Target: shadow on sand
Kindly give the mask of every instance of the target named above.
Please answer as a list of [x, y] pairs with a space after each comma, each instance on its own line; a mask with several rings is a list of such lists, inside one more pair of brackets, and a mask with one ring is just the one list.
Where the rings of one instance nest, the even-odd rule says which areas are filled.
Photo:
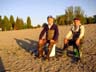
[[[38, 46], [37, 47], [38, 43], [39, 42], [26, 38], [23, 40], [15, 38], [16, 41], [19, 46], [24, 49], [28, 52], [30, 52], [36, 56], [38, 55], [38, 48], [37, 50]], [[60, 57], [61, 55], [62, 57], [62, 52], [63, 52], [61, 48], [57, 48], [56, 46], [56, 56]]]
[[5, 70], [1, 57], [0, 58], [0, 72], [5, 72]]
[[63, 49], [56, 47], [56, 57], [61, 57], [63, 54]]
[[19, 46], [24, 49], [28, 52], [30, 52], [30, 53], [35, 55], [36, 57], [38, 54], [37, 46], [38, 42], [27, 38], [26, 38], [23, 40], [15, 38], [16, 41]]
[[[38, 46], [38, 42], [27, 38], [23, 39], [25, 40], [17, 39], [15, 38], [16, 41], [19, 46], [24, 49], [28, 52], [32, 54], [35, 54], [33, 55], [37, 57], [38, 55], [38, 48], [37, 50]], [[56, 47], [56, 57], [62, 57], [63, 55], [63, 50], [60, 48]], [[67, 51], [67, 56], [73, 59], [74, 58], [73, 53], [72, 51], [68, 50]], [[43, 49], [45, 50], [47, 49]], [[48, 51], [46, 51], [46, 52], [47, 52]]]

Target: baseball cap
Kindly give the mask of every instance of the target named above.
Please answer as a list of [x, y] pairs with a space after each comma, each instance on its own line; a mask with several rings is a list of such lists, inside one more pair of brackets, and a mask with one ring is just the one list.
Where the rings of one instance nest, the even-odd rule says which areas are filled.
[[53, 18], [54, 20], [53, 16], [50, 15], [46, 18], [48, 19], [49, 18]]
[[80, 18], [74, 18], [74, 20], [80, 20]]

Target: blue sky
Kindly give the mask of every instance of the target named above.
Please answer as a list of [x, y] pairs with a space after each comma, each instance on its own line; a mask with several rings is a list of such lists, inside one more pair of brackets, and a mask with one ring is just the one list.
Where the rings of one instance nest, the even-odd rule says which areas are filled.
[[9, 17], [11, 16], [9, 15], [13, 15], [15, 18], [15, 20], [17, 16], [23, 19], [25, 23], [26, 21], [27, 16], [30, 16], [32, 21], [33, 26], [34, 25], [41, 24], [45, 22], [47, 22], [46, 17], [49, 15], [53, 15], [51, 16], [56, 17], [58, 15], [65, 14], [65, 9], [70, 6], [80, 6], [84, 11], [87, 16], [89, 16], [96, 15], [96, 7], [95, 9], [96, 5], [96, 0], [0, 0], [0, 14], [2, 17], [2, 19], [5, 15]]

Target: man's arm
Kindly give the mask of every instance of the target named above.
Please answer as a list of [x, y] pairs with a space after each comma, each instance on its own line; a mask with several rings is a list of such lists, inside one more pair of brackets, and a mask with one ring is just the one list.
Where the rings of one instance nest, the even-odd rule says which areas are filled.
[[64, 44], [67, 44], [68, 42], [68, 38], [69, 40], [72, 35], [72, 31], [70, 30], [64, 39]]
[[54, 41], [58, 40], [59, 33], [58, 28], [59, 27], [55, 26], [55, 33], [53, 34], [55, 34], [53, 38], [53, 40], [56, 40]]
[[80, 39], [82, 39], [84, 35], [85, 30], [84, 26], [79, 27], [81, 28], [80, 36], [79, 37], [76, 41], [76, 44], [79, 45], [80, 45]]
[[79, 39], [82, 39], [84, 35], [85, 30], [84, 26], [79, 27], [81, 28], [81, 32], [80, 33]]
[[65, 38], [68, 39], [72, 36], [72, 31], [70, 30], [66, 36]]
[[42, 38], [44, 35], [46, 31], [46, 27], [44, 27], [39, 36], [39, 40], [42, 39]]

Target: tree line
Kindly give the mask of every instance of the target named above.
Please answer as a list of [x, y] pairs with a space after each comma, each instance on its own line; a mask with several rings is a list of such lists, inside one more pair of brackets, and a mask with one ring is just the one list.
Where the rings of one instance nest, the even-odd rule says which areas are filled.
[[84, 12], [81, 7], [77, 6], [75, 7], [71, 6], [69, 7], [65, 10], [65, 14], [57, 16], [56, 17], [55, 22], [57, 23], [55, 24], [62, 25], [68, 25], [73, 24], [73, 19], [76, 17], [78, 17], [81, 21], [82, 24], [92, 24], [96, 23], [96, 15], [95, 15], [91, 17], [87, 17], [84, 13]]
[[0, 28], [2, 31], [15, 30], [25, 29], [32, 28], [31, 19], [28, 15], [27, 19], [25, 24], [23, 20], [24, 19], [17, 17], [15, 22], [14, 18], [12, 14], [8, 20], [8, 17], [6, 16], [4, 16], [3, 20], [1, 15], [0, 18]]
[[[96, 23], [96, 15], [89, 17], [87, 17], [84, 13], [84, 12], [81, 7], [77, 6], [75, 7], [71, 6], [67, 8], [66, 7], [65, 14], [56, 16], [56, 17], [54, 22], [58, 25], [68, 25], [73, 24], [73, 19], [76, 17], [78, 17], [81, 21], [82, 24], [92, 24]], [[11, 30], [15, 30], [26, 29], [33, 28], [32, 23], [31, 24], [31, 19], [28, 15], [26, 22], [24, 23], [23, 19], [18, 17], [17, 17], [15, 22], [14, 18], [12, 14], [8, 20], [8, 17], [6, 16], [4, 16], [3, 20], [1, 15], [0, 18], [0, 30], [5, 31]], [[41, 27], [38, 23], [37, 27], [34, 27], [34, 28]], [[44, 26], [45, 23], [44, 22], [42, 26]]]

